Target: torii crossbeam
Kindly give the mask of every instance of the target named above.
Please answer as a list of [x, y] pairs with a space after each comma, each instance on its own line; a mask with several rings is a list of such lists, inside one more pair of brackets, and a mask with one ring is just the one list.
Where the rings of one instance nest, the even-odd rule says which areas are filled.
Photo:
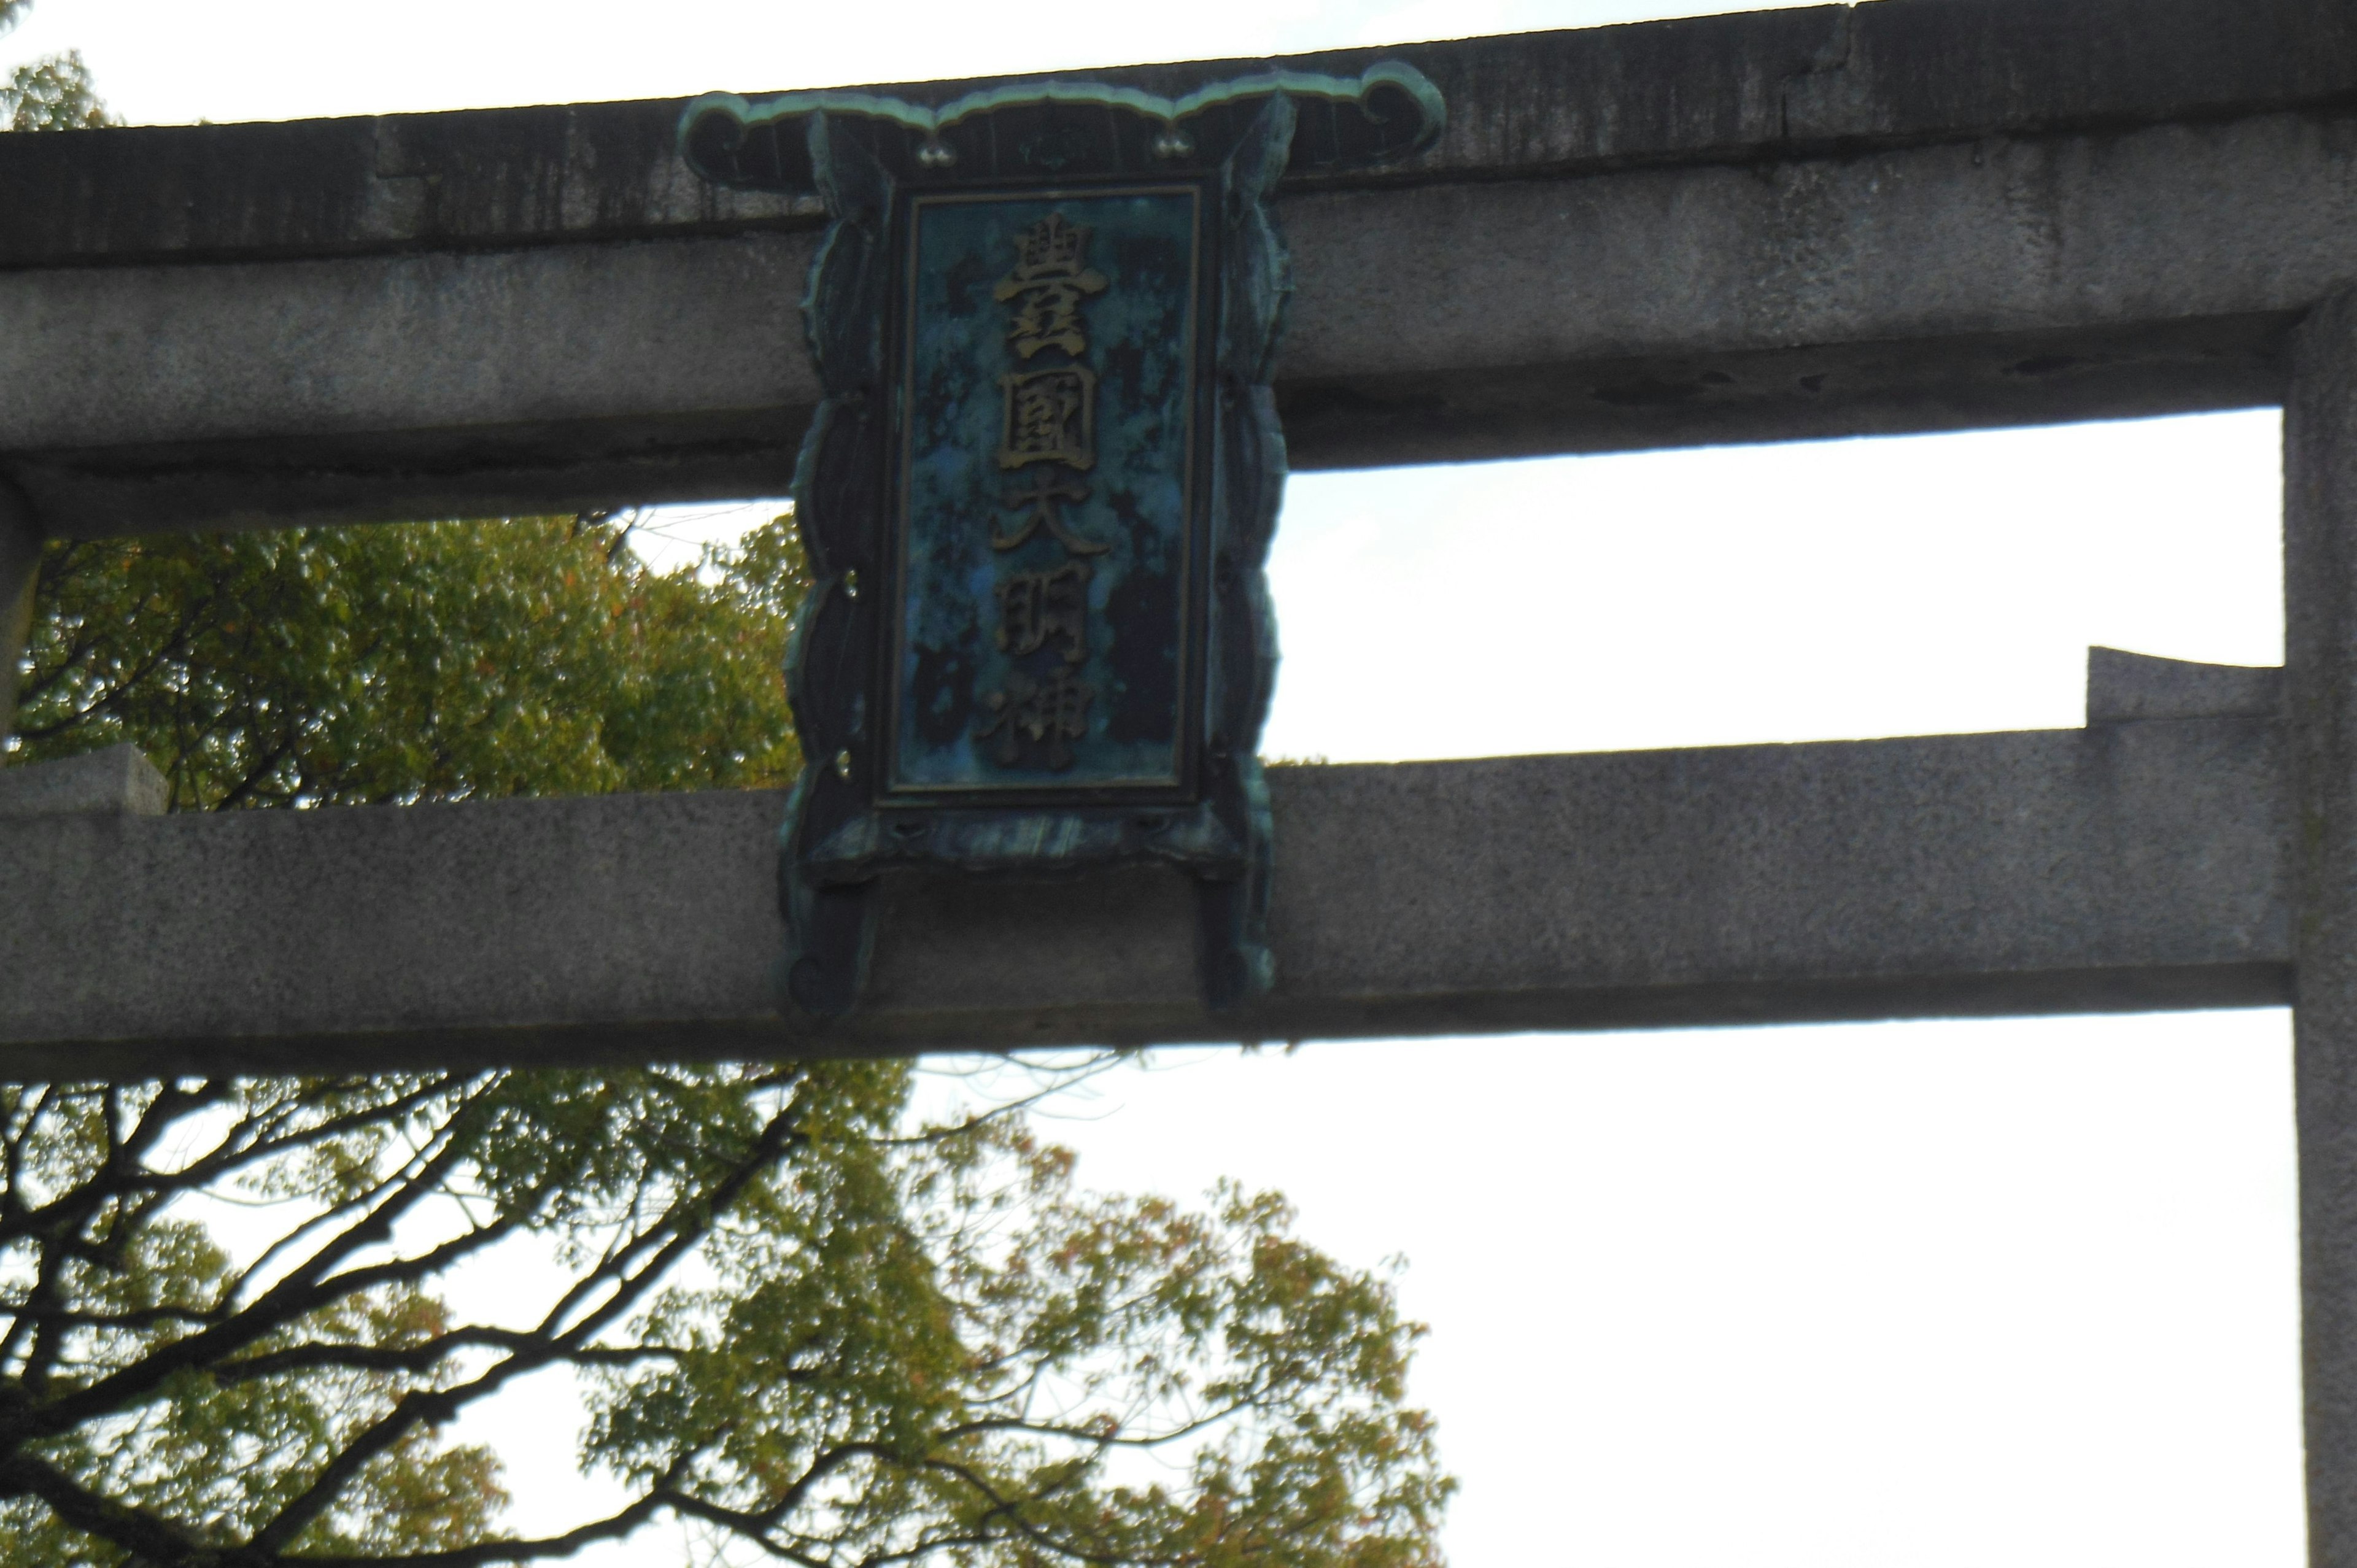
[[[1888, 0], [1396, 49], [1447, 94], [1450, 125], [1432, 152], [1379, 172], [1287, 177], [1275, 200], [1297, 285], [1276, 391], [1297, 468], [1960, 428], [2278, 404], [2286, 408], [2287, 666], [2280, 678], [2097, 656], [2084, 730], [1283, 771], [1275, 780], [1275, 992], [1216, 1019], [1196, 1000], [1185, 893], [1175, 877], [1132, 870], [1042, 893], [906, 879], [888, 889], [868, 1005], [823, 1035], [791, 1034], [772, 1009], [774, 795], [629, 797], [197, 818], [149, 815], [124, 758], [0, 780], [0, 1062], [11, 1076], [743, 1053], [1348, 1036], [2294, 1003], [2296, 1006], [2310, 1547], [2316, 1563], [2357, 1568], [2357, 12], [2341, 0]], [[779, 494], [815, 393], [795, 308], [822, 214], [813, 196], [726, 192], [696, 180], [673, 153], [674, 102], [0, 138], [0, 607], [16, 607], [38, 539]], [[1226, 62], [1095, 73], [1159, 92], [1244, 68]], [[1347, 50], [1285, 65], [1351, 73], [1378, 56]], [[891, 88], [932, 102], [975, 83]]]

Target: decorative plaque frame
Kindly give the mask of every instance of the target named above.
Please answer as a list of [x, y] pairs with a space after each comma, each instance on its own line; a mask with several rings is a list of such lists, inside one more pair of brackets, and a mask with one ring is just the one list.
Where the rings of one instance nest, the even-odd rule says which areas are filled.
[[1443, 128], [1440, 95], [1414, 68], [1390, 62], [1351, 79], [1279, 70], [1211, 84], [1173, 100], [1108, 83], [1047, 81], [985, 89], [937, 108], [867, 93], [707, 94], [683, 112], [678, 140], [692, 168], [716, 183], [819, 194], [830, 217], [802, 301], [805, 329], [823, 390], [792, 484], [812, 580], [785, 668], [805, 763], [781, 831], [780, 895], [790, 936], [780, 983], [787, 1005], [823, 1018], [855, 1007], [867, 965], [876, 878], [894, 869], [1039, 875], [1157, 862], [1192, 877], [1198, 890], [1198, 963], [1206, 1004], [1224, 1008], [1265, 990], [1274, 971], [1264, 931], [1271, 858], [1269, 807], [1257, 749], [1278, 653], [1264, 565], [1285, 482], [1284, 441], [1269, 383], [1291, 277], [1266, 204], [1281, 173], [1362, 166], [1423, 150]]

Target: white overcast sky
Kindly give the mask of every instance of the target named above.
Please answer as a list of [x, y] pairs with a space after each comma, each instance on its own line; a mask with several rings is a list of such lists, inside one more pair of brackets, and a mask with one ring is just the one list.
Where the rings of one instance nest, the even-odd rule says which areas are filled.
[[[1114, 1079], [1060, 1127], [1098, 1186], [1196, 1192], [1223, 1173], [1293, 1194], [1308, 1234], [1355, 1262], [1405, 1255], [1405, 1300], [1432, 1327], [1415, 1384], [1465, 1484], [1448, 1537], [1459, 1568], [1565, 1563], [1641, 1568], [2295, 1564], [2302, 1560], [2287, 1016], [2272, 1012], [1315, 1046], [1290, 1056], [1189, 1050]], [[2234, 663], [2281, 660], [2276, 415], [2260, 412], [2141, 424], [1577, 459], [1297, 478], [1272, 563], [1286, 655], [1265, 749], [1340, 761], [2075, 725], [2088, 644]], [[1718, 6], [1531, 0], [1056, 5], [576, 0], [41, 0], [0, 61], [79, 47], [114, 108], [135, 123], [256, 119], [741, 91], [1275, 51], [1648, 18]], [[528, 1524], [550, 1522], [587, 1494], [565, 1477], [564, 1391], [544, 1387], [501, 1423]], [[683, 509], [665, 522], [679, 536], [725, 535], [769, 509]], [[603, 1567], [672, 1560], [667, 1536], [582, 1560]]]

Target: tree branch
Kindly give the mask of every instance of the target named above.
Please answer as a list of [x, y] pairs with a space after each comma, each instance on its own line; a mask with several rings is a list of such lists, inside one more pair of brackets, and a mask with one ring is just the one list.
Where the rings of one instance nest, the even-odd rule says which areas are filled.
[[422, 1422], [448, 1420], [468, 1402], [495, 1391], [509, 1380], [561, 1359], [568, 1346], [582, 1346], [605, 1323], [627, 1310], [640, 1294], [693, 1247], [758, 1176], [780, 1156], [795, 1133], [791, 1107], [772, 1117], [749, 1150], [704, 1196], [683, 1195], [671, 1205], [650, 1236], [675, 1228], [674, 1233], [634, 1275], [613, 1274], [618, 1286], [614, 1297], [560, 1334], [555, 1330], [591, 1281], [611, 1270], [624, 1270], [639, 1249], [634, 1244], [568, 1291], [543, 1319], [537, 1344], [519, 1349], [473, 1380], [447, 1390], [406, 1394], [389, 1413], [352, 1438], [304, 1492], [287, 1503], [253, 1538], [257, 1548], [274, 1551], [290, 1541], [328, 1507], [366, 1464]]
[[218, 1562], [221, 1555], [167, 1520], [87, 1490], [59, 1468], [20, 1451], [0, 1460], [0, 1497], [31, 1497], [42, 1501], [66, 1524], [126, 1550], [142, 1559], [160, 1566]]
[[244, 1380], [292, 1371], [328, 1368], [424, 1374], [457, 1349], [479, 1347], [522, 1352], [549, 1347], [558, 1350], [554, 1359], [577, 1365], [629, 1365], [651, 1359], [678, 1359], [689, 1352], [672, 1346], [608, 1347], [563, 1347], [531, 1332], [471, 1326], [440, 1335], [412, 1347], [392, 1348], [327, 1342], [313, 1342], [219, 1364], [212, 1370], [222, 1380]]

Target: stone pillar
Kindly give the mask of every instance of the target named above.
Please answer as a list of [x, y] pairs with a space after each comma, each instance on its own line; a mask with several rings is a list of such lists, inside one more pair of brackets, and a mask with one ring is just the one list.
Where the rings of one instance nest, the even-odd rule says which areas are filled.
[[2291, 826], [2299, 886], [2296, 918], [2296, 1039], [2305, 1426], [2310, 1562], [2319, 1568], [2357, 1568], [2357, 294], [2342, 294], [2319, 306], [2297, 331], [2285, 419], [2285, 573], [2287, 616], [2287, 710], [2296, 795]]
[[40, 556], [41, 534], [30, 506], [6, 479], [0, 478], [0, 744], [11, 734], [15, 719], [19, 663], [29, 631], [34, 587]]

